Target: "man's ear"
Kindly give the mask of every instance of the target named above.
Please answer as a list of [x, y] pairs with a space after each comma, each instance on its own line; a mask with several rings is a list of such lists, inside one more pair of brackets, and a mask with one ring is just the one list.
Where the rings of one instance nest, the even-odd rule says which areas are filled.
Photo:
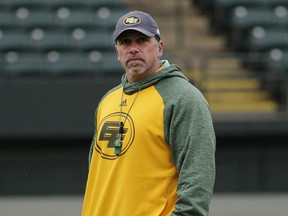
[[118, 62], [119, 60], [119, 58], [117, 46], [116, 44], [114, 47], [115, 52], [117, 56]]
[[163, 55], [164, 47], [164, 45], [162, 41], [160, 39], [159, 44], [158, 49], [159, 47], [158, 58], [159, 58]]

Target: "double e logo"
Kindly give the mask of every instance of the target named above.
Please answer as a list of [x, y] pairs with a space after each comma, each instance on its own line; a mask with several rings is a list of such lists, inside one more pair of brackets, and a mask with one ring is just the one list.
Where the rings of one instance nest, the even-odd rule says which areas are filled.
[[[100, 123], [98, 128], [97, 141], [95, 144], [95, 150], [100, 154], [103, 159], [113, 160], [126, 153], [130, 147], [134, 139], [135, 134], [135, 130], [133, 122], [131, 117], [126, 113], [122, 113], [118, 112], [109, 115], [102, 119]], [[120, 126], [119, 122], [120, 118], [122, 122], [125, 121], [125, 124], [122, 133], [121, 140], [122, 146], [120, 155], [116, 156], [114, 150], [116, 141], [119, 139], [119, 126]]]
[[141, 21], [141, 19], [139, 17], [135, 16], [129, 16], [125, 19], [124, 19], [123, 23], [126, 25], [135, 25], [140, 23]]

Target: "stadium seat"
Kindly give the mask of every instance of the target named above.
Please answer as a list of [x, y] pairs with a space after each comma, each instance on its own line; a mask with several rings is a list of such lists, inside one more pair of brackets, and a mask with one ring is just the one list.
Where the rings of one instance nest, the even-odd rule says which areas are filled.
[[35, 76], [36, 75], [44, 75], [45, 73], [45, 69], [43, 66], [43, 60], [42, 56], [38, 53], [17, 52], [13, 51], [8, 51], [10, 52], [5, 53], [3, 65], [3, 68], [4, 72], [10, 76], [17, 75], [17, 76], [24, 75], [31, 75]]
[[123, 69], [117, 59], [114, 49], [113, 33], [117, 19], [129, 10], [118, 0], [4, 0], [0, 2], [0, 56], [2, 57], [0, 61], [0, 70], [11, 75], [26, 75], [30, 74], [39, 75], [47, 75], [50, 73], [57, 76], [62, 75], [82, 75], [105, 74], [122, 73]]
[[69, 47], [66, 43], [68, 37], [66, 32], [62, 30], [56, 29], [48, 29], [36, 28], [31, 30], [30, 34], [30, 38], [29, 42], [35, 50], [41, 51], [40, 52], [54, 49], [59, 50], [69, 49]]
[[101, 7], [105, 6], [111, 8], [119, 8], [124, 7], [124, 5], [121, 0], [86, 0], [86, 4], [89, 6], [96, 7]]
[[264, 8], [252, 7], [238, 6], [233, 9], [233, 14], [229, 17], [228, 22], [230, 27], [235, 28], [239, 28], [243, 29], [250, 28], [256, 25], [267, 26], [273, 26], [277, 25], [279, 26], [288, 24], [288, 9], [283, 6], [279, 5], [273, 8]]
[[214, 11], [213, 15], [211, 19], [212, 23], [218, 28], [222, 30], [226, 30], [227, 26], [229, 23], [229, 17], [231, 17], [231, 13], [233, 13], [233, 9], [239, 6], [247, 8], [272, 8], [280, 5], [282, 6], [286, 6], [288, 5], [287, 0], [211, 0], [214, 1]]
[[63, 7], [58, 7], [60, 8], [55, 8], [55, 21], [64, 28], [73, 28], [81, 26], [85, 27], [86, 26], [94, 26], [96, 27], [95, 19], [96, 19], [95, 15], [92, 10], [88, 10], [84, 8]]
[[274, 48], [264, 53], [263, 58], [261, 63], [265, 65], [266, 65], [265, 69], [270, 69], [284, 71], [288, 72], [288, 49], [278, 48]]
[[113, 35], [113, 32], [107, 32], [99, 30], [94, 27], [95, 28], [76, 28], [71, 31], [67, 40], [67, 43], [72, 47], [82, 50], [95, 50], [93, 49], [100, 50], [114, 50], [114, 43], [112, 35]]
[[230, 27], [235, 28], [242, 28], [240, 29], [247, 28], [251, 28], [252, 26], [259, 25], [270, 25], [274, 21], [273, 16], [273, 12], [271, 9], [267, 8], [255, 8], [242, 6], [238, 6], [233, 9], [233, 13], [228, 21], [230, 25]]
[[272, 27], [273, 28], [277, 27], [282, 28], [286, 28], [288, 25], [288, 11], [286, 7], [278, 5], [279, 6], [264, 8], [247, 7], [241, 6], [237, 6], [233, 11], [232, 15], [228, 19], [228, 23], [230, 38], [230, 43], [234, 50], [241, 50], [241, 41], [243, 40], [243, 36], [251, 31], [255, 26], [259, 26], [264, 28], [268, 28]]
[[28, 42], [28, 36], [26, 32], [20, 30], [8, 29], [0, 29], [0, 51], [15, 50], [27, 50], [32, 48], [32, 47]]
[[268, 90], [277, 98], [279, 99], [279, 102], [287, 101], [287, 93], [288, 67], [288, 49], [282, 49], [274, 48], [264, 53], [260, 63], [264, 69], [266, 71], [269, 82], [267, 85]]
[[78, 76], [111, 75], [116, 74], [118, 75], [124, 72], [120, 64], [117, 59], [115, 52], [101, 52], [94, 50], [90, 52], [83, 53], [79, 52], [62, 52], [51, 50], [51, 51], [44, 53], [19, 52], [11, 51], [2, 54], [3, 58], [0, 62], [1, 76], [4, 74], [10, 76], [26, 76], [30, 75], [37, 76]]
[[12, 27], [13, 25], [13, 17], [12, 13], [9, 12], [11, 11], [5, 10], [0, 9], [0, 28]]
[[123, 4], [122, 4], [121, 0], [1, 0], [0, 4], [6, 5], [10, 7], [17, 7], [26, 5], [27, 6], [47, 6], [51, 7], [68, 6], [76, 7], [79, 6], [98, 7], [102, 6], [115, 7], [122, 7]]
[[258, 4], [258, 0], [213, 0], [214, 2], [214, 11], [212, 19], [212, 23], [216, 26], [216, 28], [226, 31], [227, 30], [227, 26], [229, 23], [229, 16], [230, 18], [232, 11], [233, 13], [233, 8], [237, 7], [238, 6], [246, 7], [254, 6], [254, 7]]
[[234, 7], [239, 5], [248, 6], [265, 7], [269, 7], [281, 4], [287, 4], [287, 0], [213, 0], [215, 1], [215, 5], [218, 6], [224, 7], [227, 9], [230, 7]]
[[246, 45], [246, 48], [251, 51], [265, 51], [274, 48], [280, 47], [284, 48], [288, 48], [288, 33], [286, 28], [266, 28], [258, 26], [256, 26], [249, 32]]
[[45, 66], [48, 70], [48, 71], [54, 75], [58, 76], [67, 75], [88, 75], [86, 74], [92, 71], [89, 71], [86, 62], [86, 58], [87, 59], [85, 54], [77, 52], [78, 53], [66, 52], [51, 51], [46, 54], [45, 61]]
[[228, 44], [235, 50], [241, 50], [241, 43], [243, 36], [249, 32], [253, 27], [258, 26], [266, 27], [273, 26], [277, 24], [277, 20], [274, 17], [274, 11], [270, 8], [261, 8], [241, 6], [236, 6], [232, 11], [231, 15], [228, 17], [227, 22], [227, 26], [229, 34], [229, 39], [230, 39]]
[[53, 14], [47, 9], [23, 7], [20, 7], [15, 9], [14, 14], [15, 12], [14, 18], [15, 16], [15, 24], [21, 27], [26, 28], [46, 27], [50, 27], [55, 25], [54, 24]]
[[98, 73], [96, 74], [112, 75], [116, 74], [118, 75], [124, 72], [121, 66], [119, 61], [117, 59], [116, 53], [114, 52], [99, 52], [98, 50], [94, 50], [88, 53], [90, 54], [88, 56], [89, 60], [89, 64], [92, 70], [93, 70]]
[[288, 23], [288, 1], [287, 4], [285, 6], [281, 5], [278, 5], [273, 8], [273, 13], [274, 11], [273, 18], [274, 18], [276, 23], [278, 24], [276, 25], [286, 25], [287, 27]]
[[70, 6], [71, 7], [76, 7], [81, 6], [79, 7], [87, 5], [86, 0], [44, 0], [49, 7], [64, 7], [62, 6], [66, 7]]
[[97, 22], [98, 26], [101, 27], [105, 28], [109, 30], [114, 30], [116, 24], [119, 18], [120, 17], [127, 13], [129, 11], [125, 8], [118, 8], [113, 9], [106, 7], [101, 7], [96, 10]]
[[78, 52], [72, 53], [74, 52], [65, 52], [51, 51], [47, 53], [45, 63], [45, 67], [50, 72], [57, 76], [65, 76], [69, 75], [80, 76], [109, 75], [124, 72], [120, 64], [117, 59], [115, 52], [101, 52], [96, 50], [92, 50], [94, 51], [82, 53]]
[[2, 4], [4, 4], [8, 7], [10, 8], [23, 7], [21, 6], [30, 7], [35, 7], [42, 6], [43, 4], [46, 0], [45, 1], [41, 0], [2, 0]]

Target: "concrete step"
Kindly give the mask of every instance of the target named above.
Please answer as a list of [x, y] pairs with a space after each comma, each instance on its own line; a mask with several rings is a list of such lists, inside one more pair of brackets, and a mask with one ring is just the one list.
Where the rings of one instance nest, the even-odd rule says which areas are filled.
[[242, 102], [259, 102], [268, 101], [271, 99], [267, 92], [261, 91], [216, 91], [212, 91], [210, 92], [205, 92], [204, 95], [206, 99], [210, 102], [215, 102], [215, 103], [219, 102], [224, 103], [229, 103], [233, 102], [237, 103]]
[[233, 90], [257, 90], [260, 88], [260, 84], [258, 80], [254, 79], [251, 79], [247, 78], [248, 79], [219, 79], [203, 80], [201, 83], [201, 89], [205, 90], [203, 91], [220, 90], [228, 90], [226, 91]]
[[211, 33], [210, 28], [207, 28], [208, 25], [209, 27], [209, 21], [203, 17], [198, 15], [194, 15], [196, 16], [187, 16], [183, 17], [183, 21], [182, 25], [184, 26], [185, 30], [185, 34], [187, 34], [187, 36], [196, 37], [196, 36], [211, 35]]
[[210, 58], [208, 62], [207, 68], [221, 68], [225, 67], [230, 68], [237, 68], [241, 67], [241, 60], [239, 58], [235, 57], [228, 57], [222, 56], [224, 57], [219, 56], [218, 58]]
[[203, 54], [206, 53], [208, 54], [212, 52], [217, 52], [224, 49], [223, 48], [225, 42], [223, 38], [209, 35], [202, 35], [196, 36], [191, 35], [191, 36], [187, 37], [189, 36], [184, 37], [183, 41], [188, 52], [193, 53], [199, 53]]
[[222, 102], [217, 103], [213, 102], [209, 103], [210, 108], [213, 113], [218, 113], [223, 112], [227, 113], [228, 112], [275, 112], [277, 109], [277, 105], [275, 102], [271, 101], [264, 101], [266, 102], [244, 103], [220, 103]]
[[228, 68], [224, 66], [221, 68], [222, 67], [212, 68], [208, 68], [205, 72], [205, 74], [209, 76], [210, 78], [214, 78], [216, 79], [218, 77], [224, 78], [228, 78], [230, 77], [231, 79], [236, 78], [236, 79], [242, 77], [242, 78], [246, 77], [247, 78], [251, 77], [251, 73], [250, 73], [246, 70], [242, 68], [237, 67], [233, 68], [234, 67]]

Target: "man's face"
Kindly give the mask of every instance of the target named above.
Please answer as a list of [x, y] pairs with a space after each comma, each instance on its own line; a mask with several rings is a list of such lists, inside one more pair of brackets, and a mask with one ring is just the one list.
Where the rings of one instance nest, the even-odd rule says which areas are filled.
[[130, 30], [124, 32], [118, 37], [116, 42], [115, 49], [118, 59], [125, 70], [128, 78], [128, 82], [133, 82], [141, 80], [153, 73], [158, 69], [159, 65], [159, 60], [163, 53], [163, 45], [162, 41], [158, 42], [155, 37], [149, 37], [137, 31]]

